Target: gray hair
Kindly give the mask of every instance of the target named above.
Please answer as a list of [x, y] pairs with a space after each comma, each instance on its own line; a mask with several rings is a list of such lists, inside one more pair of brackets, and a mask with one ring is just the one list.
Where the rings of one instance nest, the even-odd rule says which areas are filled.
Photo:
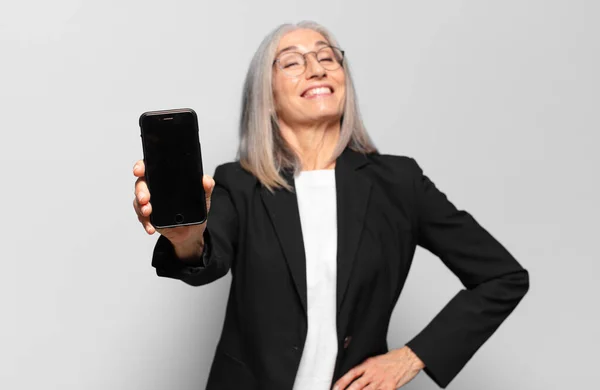
[[[272, 69], [280, 39], [289, 32], [299, 29], [311, 29], [321, 34], [333, 46], [339, 46], [338, 42], [328, 30], [315, 22], [305, 21], [296, 24], [282, 24], [265, 37], [252, 59], [247, 74], [243, 89], [242, 110], [240, 121], [240, 142], [238, 152], [238, 157], [243, 168], [251, 173], [270, 191], [280, 188], [293, 189], [282, 175], [282, 170], [291, 171], [295, 176], [301, 169], [300, 159], [281, 135], [276, 117], [272, 85]], [[359, 112], [356, 95], [347, 59], [344, 59], [345, 85], [346, 94], [341, 122], [340, 136], [330, 160], [332, 162], [339, 157], [346, 147], [362, 153], [370, 153], [377, 152], [365, 128]]]

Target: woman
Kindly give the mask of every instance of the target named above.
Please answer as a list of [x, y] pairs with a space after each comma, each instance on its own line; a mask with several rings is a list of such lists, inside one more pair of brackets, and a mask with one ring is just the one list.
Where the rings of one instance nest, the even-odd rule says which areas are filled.
[[[331, 389], [395, 389], [409, 382], [422, 368], [441, 388], [446, 386], [517, 305], [528, 289], [528, 274], [510, 254], [466, 212], [457, 210], [423, 173], [413, 158], [378, 154], [359, 117], [352, 80], [343, 52], [331, 34], [315, 23], [305, 22], [298, 25], [283, 25], [266, 37], [252, 60], [244, 88], [239, 160], [217, 167], [214, 178], [203, 177], [209, 214], [206, 224], [161, 230], [151, 262], [159, 276], [179, 279], [193, 287], [209, 283], [232, 271], [232, 281], [223, 330], [209, 375], [207, 389]], [[460, 278], [466, 289], [459, 292], [426, 328], [401, 348], [388, 350], [386, 337], [392, 312], [406, 279], [417, 244], [437, 255]], [[141, 160], [134, 166], [136, 181], [134, 207], [148, 234], [155, 232], [148, 219], [152, 209]]]

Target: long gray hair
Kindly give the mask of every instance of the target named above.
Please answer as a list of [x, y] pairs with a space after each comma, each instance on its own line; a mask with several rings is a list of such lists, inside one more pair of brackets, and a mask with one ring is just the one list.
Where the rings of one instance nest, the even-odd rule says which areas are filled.
[[[315, 22], [305, 21], [296, 24], [282, 24], [265, 37], [253, 57], [244, 83], [240, 124], [240, 140], [238, 157], [243, 168], [250, 172], [266, 187], [271, 191], [280, 188], [293, 190], [282, 175], [282, 170], [289, 170], [295, 175], [302, 169], [299, 157], [281, 135], [276, 117], [272, 85], [272, 69], [280, 39], [288, 32], [299, 29], [311, 29], [321, 34], [331, 45], [339, 47], [338, 42], [328, 30]], [[358, 107], [356, 95], [347, 59], [344, 59], [345, 85], [346, 94], [341, 124], [340, 136], [330, 161], [336, 160], [346, 147], [362, 153], [371, 153], [377, 151], [365, 129]]]

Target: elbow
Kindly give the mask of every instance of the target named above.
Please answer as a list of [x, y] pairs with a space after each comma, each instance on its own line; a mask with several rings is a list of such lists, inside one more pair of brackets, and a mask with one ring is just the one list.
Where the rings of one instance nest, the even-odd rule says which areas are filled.
[[510, 279], [515, 289], [519, 291], [521, 295], [521, 298], [524, 297], [529, 290], [530, 283], [529, 272], [523, 269], [511, 275]]
[[496, 307], [501, 308], [502, 311], [507, 310], [512, 311], [520, 302], [529, 290], [529, 274], [527, 270], [521, 269], [497, 276], [479, 285], [472, 290], [486, 301]]
[[500, 285], [502, 286], [498, 292], [499, 293], [498, 297], [499, 299], [508, 303], [512, 302], [513, 309], [522, 300], [529, 290], [530, 284], [529, 272], [524, 269], [520, 269], [520, 270], [507, 274], [500, 278]]
[[505, 287], [504, 290], [505, 298], [503, 299], [506, 303], [506, 308], [509, 314], [510, 313], [515, 310], [529, 290], [530, 283], [528, 270], [523, 269], [507, 275], [503, 278]]

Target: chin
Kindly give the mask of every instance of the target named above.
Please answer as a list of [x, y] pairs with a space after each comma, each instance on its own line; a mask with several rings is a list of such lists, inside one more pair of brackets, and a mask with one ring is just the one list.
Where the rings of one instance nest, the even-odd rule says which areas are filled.
[[341, 116], [342, 116], [339, 112], [335, 111], [337, 112], [326, 113], [322, 113], [310, 115], [307, 116], [308, 122], [315, 124], [322, 123], [341, 121]]
[[314, 107], [309, 107], [305, 112], [307, 117], [311, 117], [315, 118], [320, 117], [328, 118], [336, 116], [342, 116], [338, 105], [329, 104], [327, 105], [321, 105]]

